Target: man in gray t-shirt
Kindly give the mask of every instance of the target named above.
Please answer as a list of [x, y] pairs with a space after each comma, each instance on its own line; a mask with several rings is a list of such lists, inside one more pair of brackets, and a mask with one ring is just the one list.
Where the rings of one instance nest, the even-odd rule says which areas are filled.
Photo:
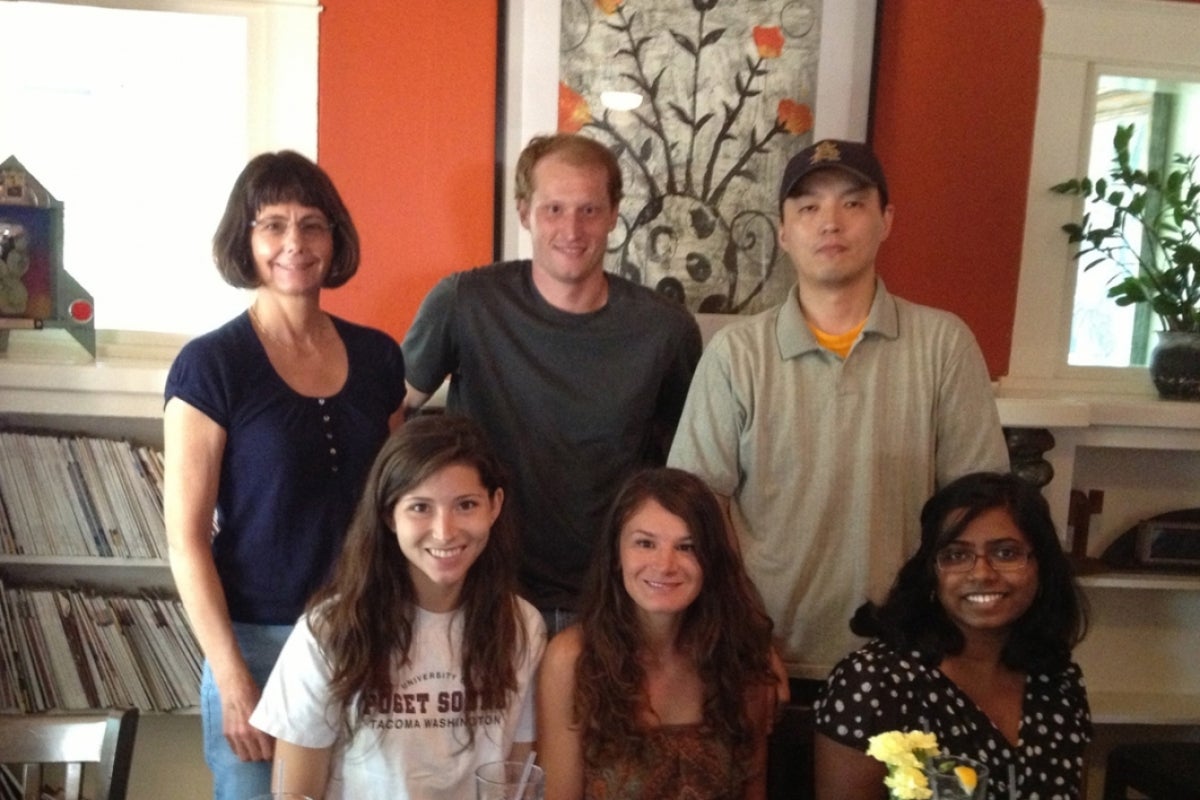
[[510, 469], [521, 537], [521, 580], [524, 593], [545, 615], [552, 634], [576, 608], [582, 580], [607, 507], [624, 477], [640, 466], [664, 463], [701, 349], [701, 336], [693, 317], [677, 302], [602, 270], [607, 238], [617, 221], [622, 175], [610, 150], [586, 137], [562, 134], [532, 139], [517, 163], [516, 197], [520, 221], [533, 237], [533, 260], [501, 263], [449, 275], [426, 296], [403, 344], [408, 390], [404, 406], [416, 410], [450, 376], [448, 408], [479, 420]]

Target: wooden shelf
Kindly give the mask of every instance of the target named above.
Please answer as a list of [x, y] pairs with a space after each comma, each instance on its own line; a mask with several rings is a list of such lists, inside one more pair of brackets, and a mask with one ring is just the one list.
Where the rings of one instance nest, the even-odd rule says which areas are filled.
[[1200, 725], [1200, 695], [1139, 692], [1121, 692], [1102, 691], [1088, 693], [1094, 723], [1119, 725], [1124, 724], [1179, 725], [1187, 726]]
[[1166, 590], [1175, 591], [1200, 591], [1200, 575], [1192, 574], [1158, 573], [1130, 571], [1113, 571], [1106, 573], [1098, 573], [1080, 576], [1079, 584], [1086, 588], [1115, 589]]
[[5, 414], [54, 415], [69, 418], [81, 414], [90, 417], [113, 417], [129, 420], [139, 419], [161, 423], [162, 393], [169, 364], [156, 361], [114, 361], [72, 365], [24, 363], [3, 358], [0, 362], [0, 385], [5, 395], [3, 410]]
[[1124, 569], [1112, 567], [1097, 558], [1089, 558], [1082, 561], [1073, 561], [1079, 584], [1085, 588], [1184, 591], [1200, 591], [1200, 571], [1174, 570]]
[[[1183, 431], [1200, 430], [1200, 403], [1165, 400], [1151, 396], [1023, 391], [1000, 389], [995, 396], [1003, 426], [1024, 427], [1103, 429], [1107, 428], [1166, 430], [1177, 436]], [[1171, 442], [1164, 440], [1157, 443], [1158, 447], [1171, 448]]]

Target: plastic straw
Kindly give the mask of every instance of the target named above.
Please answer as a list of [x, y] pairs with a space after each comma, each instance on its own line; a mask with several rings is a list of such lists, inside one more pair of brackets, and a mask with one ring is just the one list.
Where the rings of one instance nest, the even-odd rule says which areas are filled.
[[536, 752], [531, 750], [525, 761], [522, 773], [517, 787], [516, 796], [517, 800], [523, 800], [536, 755]]

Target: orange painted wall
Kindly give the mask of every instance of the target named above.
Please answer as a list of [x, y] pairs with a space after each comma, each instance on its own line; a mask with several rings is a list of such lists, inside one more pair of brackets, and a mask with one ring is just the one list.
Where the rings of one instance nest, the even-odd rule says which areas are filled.
[[325, 304], [333, 313], [382, 328], [401, 340], [427, 290], [444, 274], [492, 260], [492, 239], [497, 0], [404, 3], [393, 0], [325, 0], [320, 20], [318, 157], [348, 204], [363, 242], [363, 259], [359, 274], [342, 289], [326, 293]]
[[[363, 272], [345, 288], [329, 294], [327, 306], [336, 313], [384, 328], [400, 339], [426, 290], [443, 274], [488, 261], [491, 257], [496, 0], [457, 0], [453, 3], [396, 3], [391, 0], [327, 0], [321, 20], [319, 157], [345, 195], [365, 240]], [[893, 235], [881, 254], [880, 269], [891, 289], [912, 299], [954, 310], [975, 330], [994, 376], [1007, 372], [1021, 244], [1037, 83], [1042, 15], [1038, 0], [882, 0], [881, 39], [873, 137], [888, 170], [898, 217]]]
[[891, 238], [882, 248], [878, 267], [890, 289], [907, 298], [952, 310], [968, 322], [980, 343], [993, 377], [1007, 373], [1029, 177], [1043, 15], [1038, 0], [883, 0], [872, 140], [887, 170], [896, 216]]

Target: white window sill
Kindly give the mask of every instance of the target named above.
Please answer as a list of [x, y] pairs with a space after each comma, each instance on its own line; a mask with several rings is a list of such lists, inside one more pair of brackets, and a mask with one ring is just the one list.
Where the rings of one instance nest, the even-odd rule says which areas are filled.
[[1117, 427], [1192, 430], [1200, 430], [1200, 403], [1162, 399], [1154, 394], [1131, 394], [1060, 389], [1015, 389], [1002, 385], [995, 394], [1002, 424], [1011, 427], [1082, 428], [1095, 427]]
[[138, 333], [99, 331], [95, 361], [65, 331], [59, 330], [11, 331], [6, 351], [0, 357], [0, 411], [6, 415], [16, 414], [118, 417], [156, 419], [161, 417], [164, 384], [169, 366], [188, 337]]

